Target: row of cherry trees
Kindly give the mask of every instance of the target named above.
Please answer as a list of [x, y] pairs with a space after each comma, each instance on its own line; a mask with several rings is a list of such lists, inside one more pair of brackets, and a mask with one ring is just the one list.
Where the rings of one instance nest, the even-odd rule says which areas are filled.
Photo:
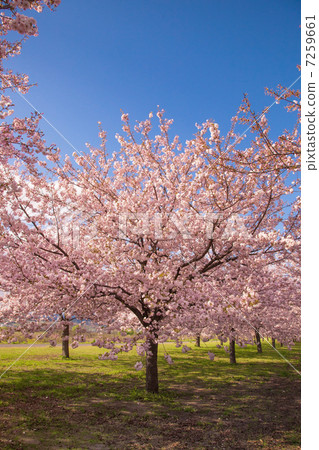
[[[139, 354], [146, 353], [146, 390], [158, 393], [157, 352], [159, 343], [172, 339], [180, 346], [184, 335], [202, 333], [208, 338], [218, 335], [223, 343], [230, 339], [231, 350], [235, 341], [244, 345], [255, 332], [274, 337], [289, 345], [299, 337], [299, 258], [300, 204], [297, 196], [300, 144], [298, 129], [300, 115], [299, 92], [280, 88], [269, 92], [278, 102], [284, 102], [288, 110], [297, 114], [296, 124], [291, 131], [285, 131], [275, 140], [271, 139], [266, 108], [260, 116], [254, 113], [246, 96], [227, 135], [222, 137], [216, 122], [209, 120], [198, 126], [196, 133], [184, 144], [171, 135], [172, 120], [166, 119], [162, 110], [133, 126], [127, 114], [122, 115], [123, 135], [117, 135], [119, 149], [112, 153], [108, 151], [105, 131], [100, 127], [101, 146], [97, 148], [89, 146], [86, 152], [62, 158], [58, 149], [47, 145], [39, 128], [39, 116], [9, 119], [13, 104], [7, 95], [2, 95], [1, 154], [0, 261], [2, 271], [0, 279], [1, 287], [7, 294], [1, 304], [1, 322], [15, 322], [30, 335], [38, 329], [39, 321], [57, 317], [90, 320], [113, 331], [131, 327], [139, 330], [138, 334], [121, 338], [114, 335], [97, 344], [107, 349], [102, 359], [116, 359], [119, 351], [130, 351], [139, 339]], [[34, 19], [22, 19], [16, 9], [35, 8], [38, 12], [43, 5], [57, 6], [59, 2], [8, 1], [0, 5], [11, 14], [2, 16], [4, 33], [15, 29], [24, 36], [37, 34]], [[29, 79], [5, 71], [1, 66], [2, 93], [14, 88], [26, 93]], [[1, 65], [6, 57], [19, 52], [21, 43], [9, 44], [4, 38], [1, 45]], [[250, 140], [240, 133], [249, 127]]]

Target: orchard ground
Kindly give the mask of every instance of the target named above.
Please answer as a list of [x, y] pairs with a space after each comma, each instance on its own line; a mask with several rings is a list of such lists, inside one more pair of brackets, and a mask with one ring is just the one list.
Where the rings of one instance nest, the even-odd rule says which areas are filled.
[[[193, 349], [185, 355], [173, 343], [165, 344], [165, 350], [173, 357], [174, 365], [168, 365], [163, 357], [164, 351], [162, 345], [159, 351], [159, 366], [160, 394], [146, 394], [144, 389], [145, 381], [145, 371], [135, 371], [134, 364], [141, 359], [134, 350], [127, 354], [120, 354], [118, 361], [102, 361], [97, 358], [103, 349], [86, 345], [71, 351], [71, 358], [67, 360], [61, 358], [61, 347], [33, 347], [0, 379], [0, 449], [207, 449], [281, 449], [300, 448], [300, 377], [267, 343], [263, 343], [263, 353], [259, 355], [253, 345], [243, 349], [236, 347], [237, 365], [230, 365], [228, 356], [223, 349], [216, 348], [217, 342], [210, 341], [198, 349], [193, 343], [186, 343]], [[0, 348], [0, 365], [1, 373], [26, 349], [12, 345]], [[290, 350], [279, 346], [279, 350], [300, 371], [300, 343]], [[209, 361], [207, 351], [213, 351], [216, 355], [215, 361]]]

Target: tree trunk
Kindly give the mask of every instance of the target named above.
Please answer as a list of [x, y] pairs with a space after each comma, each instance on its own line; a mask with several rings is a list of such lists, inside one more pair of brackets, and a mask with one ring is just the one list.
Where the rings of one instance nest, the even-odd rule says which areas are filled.
[[231, 339], [230, 342], [229, 347], [230, 363], [232, 364], [236, 364], [235, 347], [235, 339]]
[[[65, 323], [63, 324], [62, 337], [62, 357], [67, 358], [69, 358], [69, 327], [69, 323]], [[67, 337], [68, 339], [66, 339]]]
[[257, 331], [256, 329], [255, 334], [257, 347], [257, 351], [258, 353], [262, 353], [262, 348], [260, 336], [258, 329]]
[[194, 344], [198, 347], [200, 347], [201, 343], [200, 345], [200, 334], [199, 334], [197, 335], [196, 336], [196, 344]]
[[283, 343], [280, 343], [280, 346], [283, 347]]
[[158, 378], [158, 368], [157, 364], [158, 344], [151, 339], [147, 339], [148, 347], [148, 351], [146, 357], [146, 391], [152, 393], [159, 393]]
[[272, 345], [275, 349], [276, 347], [276, 342], [275, 338], [272, 338]]

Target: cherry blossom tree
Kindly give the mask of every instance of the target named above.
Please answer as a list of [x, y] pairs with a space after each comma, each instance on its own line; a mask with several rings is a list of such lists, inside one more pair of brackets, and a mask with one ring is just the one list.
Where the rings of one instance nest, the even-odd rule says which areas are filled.
[[[0, 6], [0, 121], [0, 162], [4, 168], [14, 159], [17, 164], [26, 165], [29, 170], [34, 170], [40, 154], [50, 155], [56, 151], [55, 146], [47, 146], [42, 133], [38, 128], [40, 117], [39, 113], [33, 113], [30, 117], [22, 118], [13, 117], [14, 105], [9, 92], [18, 92], [25, 95], [30, 87], [29, 77], [25, 74], [14, 73], [11, 69], [6, 67], [10, 57], [14, 57], [20, 54], [23, 43], [29, 37], [37, 36], [38, 32], [36, 20], [25, 13], [32, 11], [40, 13], [45, 6], [53, 9], [59, 5], [61, 0], [0, 0]], [[0, 189], [7, 187], [6, 181], [1, 181]]]
[[[39, 127], [40, 115], [36, 112], [25, 118], [13, 117], [14, 105], [11, 96], [12, 91], [22, 94], [26, 94], [31, 86], [27, 75], [13, 72], [10, 68], [7, 68], [10, 57], [14, 57], [20, 54], [24, 41], [30, 37], [37, 36], [38, 32], [36, 19], [27, 14], [33, 12], [40, 13], [45, 6], [52, 10], [60, 4], [60, 0], [1, 0], [0, 5], [0, 92], [1, 97], [0, 102], [0, 155], [0, 194], [5, 198], [8, 192], [14, 192], [16, 188], [15, 176], [26, 171], [39, 174], [37, 167], [39, 160], [39, 154], [48, 156], [55, 154], [57, 150], [54, 145], [48, 146]], [[0, 214], [5, 213], [5, 206], [3, 203], [0, 207]], [[8, 297], [5, 295], [6, 303], [10, 303]]]
[[[299, 200], [291, 197], [299, 186], [298, 173], [300, 166], [300, 92], [280, 87], [267, 91], [279, 103], [285, 103], [287, 110], [297, 114], [296, 125], [273, 141], [267, 117], [268, 107], [259, 114], [254, 111], [246, 95], [226, 137], [222, 137], [217, 123], [211, 120], [197, 126], [197, 133], [183, 145], [177, 136], [170, 138], [171, 120], [164, 119], [164, 111], [157, 111], [159, 131], [154, 133], [153, 114], [133, 127], [127, 114], [122, 115], [124, 136], [118, 135], [119, 150], [110, 155], [106, 147], [106, 132], [100, 127], [101, 148], [88, 147], [87, 152], [62, 159], [56, 146], [48, 146], [39, 127], [40, 116], [36, 113], [25, 119], [11, 118], [13, 105], [8, 93], [14, 89], [26, 94], [30, 86], [28, 77], [5, 69], [5, 60], [20, 53], [24, 39], [37, 34], [36, 20], [20, 12], [32, 10], [40, 12], [45, 5], [52, 9], [59, 5], [60, 0], [2, 0], [0, 56], [1, 102], [0, 166], [2, 203], [0, 207], [0, 259], [2, 270], [0, 286], [8, 294], [2, 302], [1, 322], [15, 320], [29, 333], [36, 331], [39, 320], [62, 315], [61, 325], [67, 327], [70, 318], [89, 319], [120, 333], [106, 339], [102, 338], [95, 344], [108, 350], [100, 359], [116, 359], [119, 351], [130, 351], [139, 339], [146, 342], [138, 345], [139, 355], [146, 354], [146, 390], [158, 393], [157, 344], [171, 338], [180, 346], [186, 329], [195, 334], [202, 330], [211, 335], [217, 334], [224, 344], [230, 339], [230, 356], [235, 363], [235, 343], [248, 341], [254, 328], [289, 344], [298, 334], [299, 320], [298, 288], [293, 301], [289, 300], [294, 286], [298, 286], [299, 225], [300, 207]], [[138, 333], [132, 337], [125, 336], [124, 327], [138, 327]], [[18, 32], [21, 38], [15, 41], [7, 39], [9, 32]], [[243, 127], [253, 134], [246, 145]], [[269, 267], [279, 267], [278, 273], [269, 271]], [[170, 355], [165, 354], [166, 362], [172, 363]], [[139, 371], [143, 364], [139, 361], [136, 366]]]
[[[89, 148], [89, 154], [74, 155], [75, 164], [67, 157], [63, 163], [55, 146], [48, 147], [38, 126], [40, 117], [37, 113], [28, 118], [1, 123], [1, 188], [4, 200], [0, 210], [1, 224], [1, 261], [3, 269], [1, 287], [11, 294], [5, 311], [11, 315], [38, 318], [66, 314], [70, 317], [94, 317], [96, 321], [120, 326], [120, 318], [126, 317], [127, 323], [139, 322], [145, 339], [147, 391], [157, 392], [157, 343], [171, 337], [180, 340], [181, 319], [200, 304], [193, 328], [196, 332], [201, 317], [221, 306], [223, 295], [229, 297], [228, 302], [240, 302], [246, 287], [238, 281], [250, 276], [250, 285], [255, 283], [252, 270], [261, 272], [265, 266], [290, 259], [297, 245], [293, 207], [288, 219], [283, 215], [284, 199], [297, 184], [296, 179], [288, 185], [288, 175], [299, 170], [299, 152], [300, 144], [297, 125], [291, 133], [285, 132], [275, 143], [270, 140], [266, 108], [260, 117], [253, 111], [246, 96], [226, 138], [221, 138], [217, 123], [209, 121], [198, 127], [196, 135], [183, 146], [177, 136], [170, 141], [169, 130], [172, 121], [164, 119], [163, 111], [157, 111], [160, 133], [152, 138], [152, 115], [132, 129], [127, 114], [122, 115], [126, 137], [118, 136], [120, 150], [109, 157], [106, 150], [106, 133], [100, 129], [101, 149]], [[28, 77], [5, 69], [4, 62], [8, 57], [19, 54], [23, 40], [38, 33], [35, 19], [19, 12], [33, 9], [40, 13], [43, 6], [56, 7], [60, 1], [5, 0], [0, 3], [2, 25], [0, 49], [1, 101], [1, 119], [7, 119], [12, 113], [12, 101], [6, 93], [13, 89], [25, 94], [30, 87]], [[299, 110], [298, 92], [281, 88], [269, 92], [278, 101], [287, 101], [289, 110]], [[227, 328], [233, 347], [236, 329], [226, 304], [218, 315], [220, 334]], [[242, 149], [243, 136], [234, 132], [239, 123], [249, 125], [254, 135], [251, 145]], [[8, 41], [7, 34], [16, 31], [22, 36], [19, 41]], [[50, 171], [43, 157], [39, 161], [39, 154], [56, 163], [55, 169]], [[116, 354], [114, 343], [104, 343], [113, 350], [106, 356], [113, 360]], [[133, 341], [123, 343], [123, 349], [131, 349]], [[78, 232], [78, 241], [74, 241], [74, 229]], [[30, 328], [30, 321], [25, 320], [25, 326]], [[240, 227], [233, 223], [240, 219]]]
[[[77, 317], [88, 317], [95, 312], [97, 319], [110, 323], [127, 311], [129, 319], [139, 323], [141, 328], [139, 337], [145, 339], [146, 365], [146, 390], [158, 393], [157, 355], [158, 343], [171, 338], [180, 341], [181, 320], [198, 306], [198, 320], [221, 306], [218, 326], [224, 337], [226, 328], [233, 350], [236, 336], [240, 340], [241, 321], [228, 304], [240, 305], [245, 291], [256, 284], [268, 266], [293, 259], [299, 245], [295, 227], [298, 208], [293, 200], [289, 213], [283, 213], [289, 206], [285, 200], [291, 193], [297, 181], [290, 182], [288, 176], [298, 168], [298, 156], [291, 141], [291, 151], [274, 156], [272, 148], [280, 148], [280, 141], [267, 146], [261, 138], [259, 126], [253, 127], [254, 136], [250, 146], [242, 148], [244, 136], [235, 133], [235, 125], [241, 120], [240, 113], [249, 116], [250, 108], [241, 107], [227, 136], [222, 138], [217, 124], [211, 120], [197, 126], [198, 132], [183, 146], [177, 137], [170, 139], [169, 131], [172, 121], [164, 118], [163, 111], [158, 111], [159, 133], [153, 136], [152, 115], [132, 128], [127, 114], [122, 114], [124, 136], [117, 135], [120, 150], [109, 156], [106, 147], [106, 133], [100, 128], [101, 148], [89, 147], [89, 153], [74, 156], [75, 164], [67, 156], [63, 162], [56, 154], [56, 167], [51, 173], [51, 181], [32, 172], [20, 179], [15, 173], [16, 189], [6, 193], [5, 222], [4, 266], [9, 274], [15, 260], [15, 272], [9, 277], [12, 292], [24, 284], [23, 295], [32, 306], [36, 302], [41, 310], [64, 311]], [[82, 222], [82, 245], [76, 246], [61, 231], [71, 211], [73, 224]], [[114, 359], [118, 351], [113, 342], [104, 342], [111, 350], [104, 358]], [[266, 119], [261, 117], [262, 135], [269, 140]], [[122, 345], [125, 351], [133, 347], [131, 341]]]

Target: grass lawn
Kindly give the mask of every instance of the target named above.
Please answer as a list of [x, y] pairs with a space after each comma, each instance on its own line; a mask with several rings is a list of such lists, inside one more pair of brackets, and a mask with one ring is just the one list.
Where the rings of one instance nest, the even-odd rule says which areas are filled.
[[[71, 360], [62, 360], [60, 348], [36, 347], [28, 351], [0, 380], [0, 450], [9, 449], [256, 449], [262, 448], [275, 449], [300, 448], [300, 377], [269, 345], [263, 343], [263, 354], [257, 354], [255, 347], [236, 348], [238, 365], [229, 365], [227, 353], [216, 348], [217, 342], [210, 342], [198, 349], [192, 342], [187, 344], [193, 348], [190, 353], [184, 354], [172, 344], [165, 344], [166, 351], [173, 357], [174, 365], [168, 365], [163, 357], [164, 349], [159, 348], [159, 366], [160, 394], [145, 394], [145, 370], [136, 373], [133, 365], [142, 359], [133, 351], [128, 354], [120, 354], [117, 362], [97, 360], [97, 355], [102, 353], [103, 349], [83, 345], [71, 352]], [[0, 373], [26, 349], [13, 346], [0, 348]], [[290, 352], [285, 347], [277, 349], [300, 370], [300, 345], [296, 345]], [[217, 355], [214, 363], [208, 359], [207, 350], [213, 351]]]

